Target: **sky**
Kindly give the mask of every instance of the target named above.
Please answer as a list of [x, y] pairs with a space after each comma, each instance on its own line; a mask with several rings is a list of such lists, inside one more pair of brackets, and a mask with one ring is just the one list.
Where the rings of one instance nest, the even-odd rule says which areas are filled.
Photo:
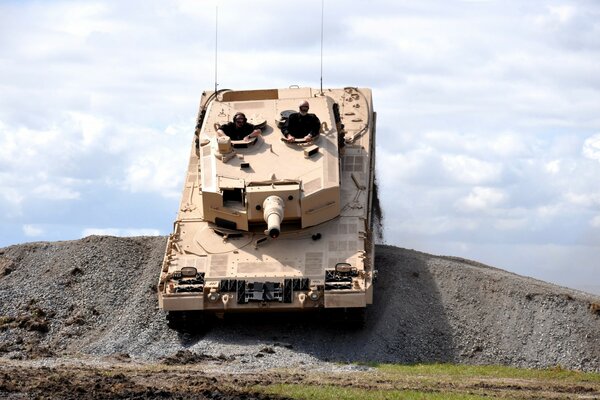
[[[324, 0], [308, 0], [286, 8], [277, 0], [59, 1], [0, 1], [0, 247], [27, 242], [78, 239], [92, 234], [126, 236], [170, 234], [176, 214], [201, 91], [219, 89], [283, 88], [292, 85], [318, 88], [322, 74], [324, 87], [371, 87], [377, 118], [377, 176], [384, 215], [385, 244], [475, 260], [522, 275], [600, 294], [600, 3], [596, 1], [486, 1]], [[323, 54], [321, 60], [321, 13], [323, 9]]]

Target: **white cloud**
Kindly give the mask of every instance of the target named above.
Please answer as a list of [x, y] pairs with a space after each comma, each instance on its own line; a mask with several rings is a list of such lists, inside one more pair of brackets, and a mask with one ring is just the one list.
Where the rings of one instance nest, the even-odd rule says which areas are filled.
[[80, 193], [69, 188], [52, 183], [45, 183], [35, 187], [32, 192], [38, 199], [51, 200], [74, 200], [80, 198]]
[[438, 163], [435, 159], [435, 151], [431, 148], [427, 147], [419, 148], [400, 153], [392, 152], [384, 147], [377, 148], [380, 164], [388, 167], [379, 170], [379, 176], [382, 181], [389, 181], [391, 186], [394, 182], [398, 182], [398, 179], [411, 180], [418, 180], [422, 178], [423, 174], [432, 169], [434, 165]]
[[520, 157], [531, 154], [531, 152], [523, 137], [513, 133], [502, 133], [493, 136], [490, 141], [483, 141], [489, 143], [489, 147], [493, 154], [503, 157]]
[[560, 204], [549, 204], [538, 207], [535, 211], [538, 217], [539, 217], [543, 220], [549, 220], [561, 214], [561, 211], [564, 211], [564, 207]]
[[78, 141], [83, 148], [96, 147], [104, 146], [104, 144], [98, 143], [102, 140], [104, 142], [107, 136], [104, 131], [106, 123], [99, 117], [85, 113], [72, 111], [67, 114], [71, 120], [75, 132], [77, 132], [81, 137]]
[[19, 191], [14, 188], [2, 185], [3, 189], [0, 195], [1, 214], [5, 218], [10, 218], [22, 215], [22, 204], [26, 197], [19, 192]]
[[595, 160], [600, 161], [600, 134], [596, 134], [585, 139], [583, 146], [582, 151], [583, 156]]
[[587, 208], [591, 207], [600, 206], [600, 194], [596, 193], [578, 193], [568, 192], [564, 196], [568, 203], [577, 206], [585, 207]]
[[547, 162], [544, 166], [547, 172], [554, 175], [558, 174], [561, 170], [561, 160], [554, 160]]
[[458, 205], [459, 209], [470, 212], [477, 211], [486, 211], [495, 208], [503, 203], [506, 199], [505, 193], [501, 190], [495, 188], [485, 187], [474, 187], [467, 196], [459, 200]]
[[124, 172], [125, 178], [122, 183], [122, 187], [134, 193], [144, 193], [153, 192], [166, 197], [177, 198], [181, 195], [181, 188], [187, 157], [183, 157], [187, 152], [177, 151], [181, 149], [157, 148], [148, 148], [145, 153], [141, 153], [136, 155]]
[[571, 5], [548, 5], [547, 8], [547, 13], [543, 15], [536, 16], [535, 19], [536, 24], [548, 28], [555, 28], [568, 22], [573, 19], [577, 12], [575, 7]]
[[477, 185], [497, 182], [501, 176], [502, 168], [499, 164], [495, 164], [471, 157], [463, 155], [444, 155], [441, 157], [443, 168], [451, 178], [458, 182], [462, 182], [468, 184], [475, 184]]
[[559, 6], [548, 6], [551, 15], [556, 18], [562, 23], [564, 23], [572, 19], [575, 14], [576, 14], [576, 10], [574, 6], [568, 5], [563, 5]]
[[63, 8], [61, 14], [56, 16], [60, 18], [60, 23], [56, 24], [57, 30], [63, 32], [79, 37], [88, 37], [91, 33], [102, 32], [107, 33], [116, 31], [122, 26], [119, 23], [106, 19], [110, 7], [106, 4], [94, 3], [76, 3]]
[[54, 142], [58, 137], [58, 131], [52, 128], [41, 130], [36, 130], [20, 126], [11, 126], [4, 123], [0, 125], [0, 165], [9, 166], [17, 166], [21, 168], [25, 167], [31, 169], [39, 165], [40, 161], [44, 161], [44, 155], [53, 150]]
[[28, 237], [37, 237], [42, 235], [46, 232], [42, 228], [34, 225], [26, 224], [22, 226], [23, 233]]

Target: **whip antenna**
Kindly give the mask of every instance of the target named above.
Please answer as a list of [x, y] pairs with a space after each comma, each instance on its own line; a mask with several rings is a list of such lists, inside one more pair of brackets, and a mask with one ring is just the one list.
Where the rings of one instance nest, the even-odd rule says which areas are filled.
[[217, 85], [218, 87], [217, 78], [217, 59], [218, 39], [218, 6], [216, 6], [215, 19], [215, 94], [217, 91]]
[[320, 66], [320, 86], [321, 96], [323, 93], [323, 41], [324, 19], [324, 0], [321, 1], [322, 4], [321, 21], [321, 45]]

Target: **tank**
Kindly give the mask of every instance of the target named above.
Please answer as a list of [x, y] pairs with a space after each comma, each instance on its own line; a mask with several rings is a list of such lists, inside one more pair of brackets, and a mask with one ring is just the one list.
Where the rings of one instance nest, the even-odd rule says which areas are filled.
[[[376, 114], [373, 109], [371, 89], [364, 88], [319, 89], [291, 87], [282, 89], [206, 91], [202, 93], [181, 200], [172, 233], [168, 238], [158, 285], [159, 308], [168, 312], [168, 319], [176, 325], [182, 319], [199, 319], [207, 314], [220, 316], [235, 312], [310, 311], [332, 309], [334, 313], [363, 316], [365, 308], [373, 302], [374, 258], [374, 183]], [[299, 103], [306, 100], [310, 103], [310, 111], [320, 119], [320, 134], [312, 140], [296, 139], [291, 143], [286, 140], [281, 130], [290, 114], [297, 111]], [[243, 140], [217, 136], [217, 130], [239, 112], [245, 113], [249, 122], [262, 129], [259, 137]]]

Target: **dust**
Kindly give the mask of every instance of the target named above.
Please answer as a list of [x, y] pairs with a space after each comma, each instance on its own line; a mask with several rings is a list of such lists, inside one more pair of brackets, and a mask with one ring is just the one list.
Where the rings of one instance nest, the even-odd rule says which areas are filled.
[[372, 219], [372, 227], [373, 235], [376, 244], [381, 244], [385, 243], [383, 235], [383, 219], [384, 217], [382, 208], [380, 203], [379, 192], [379, 187], [377, 181], [377, 177], [374, 173], [373, 184], [372, 203], [371, 207]]

